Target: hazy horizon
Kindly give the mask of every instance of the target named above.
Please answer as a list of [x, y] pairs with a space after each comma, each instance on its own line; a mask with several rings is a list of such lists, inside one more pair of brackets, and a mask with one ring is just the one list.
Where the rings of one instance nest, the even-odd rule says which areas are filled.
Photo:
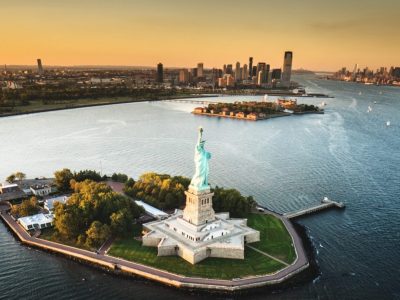
[[360, 4], [355, 1], [328, 1], [306, 0], [299, 5], [297, 1], [288, 0], [283, 3], [265, 0], [250, 0], [245, 3], [234, 3], [223, 0], [217, 2], [209, 0], [194, 3], [180, 0], [161, 1], [155, 0], [150, 2], [117, 0], [112, 2], [100, 0], [76, 1], [60, 1], [40, 0], [33, 2], [25, 0], [9, 1], [0, 0], [2, 10], [1, 27], [7, 29], [3, 32], [0, 53], [0, 63], [10, 65], [34, 65], [37, 58], [42, 58], [44, 65], [73, 66], [85, 65], [108, 66], [154, 66], [161, 61], [165, 67], [189, 67], [203, 61], [205, 68], [220, 67], [224, 64], [248, 63], [248, 57], [253, 56], [255, 62], [268, 62], [273, 69], [282, 67], [284, 51], [294, 51], [293, 68], [299, 69], [335, 71], [345, 66], [351, 70], [355, 64], [373, 69], [399, 65], [398, 51], [400, 39], [396, 38], [400, 22], [397, 13], [400, 9], [400, 2], [390, 0], [376, 1], [366, 0]]

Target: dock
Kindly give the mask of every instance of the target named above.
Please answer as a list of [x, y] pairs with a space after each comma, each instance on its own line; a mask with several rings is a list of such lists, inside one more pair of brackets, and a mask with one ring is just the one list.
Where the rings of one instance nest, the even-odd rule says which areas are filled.
[[345, 204], [341, 202], [337, 202], [329, 199], [325, 196], [321, 201], [321, 203], [317, 205], [297, 211], [283, 214], [284, 218], [291, 219], [299, 217], [317, 212], [325, 209], [332, 208], [339, 208], [341, 209], [345, 207]]

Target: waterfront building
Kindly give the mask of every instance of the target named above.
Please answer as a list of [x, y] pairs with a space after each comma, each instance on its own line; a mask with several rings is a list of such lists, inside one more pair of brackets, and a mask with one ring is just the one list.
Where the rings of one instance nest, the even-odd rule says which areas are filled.
[[212, 201], [213, 194], [208, 182], [209, 168], [208, 162], [211, 157], [210, 153], [205, 150], [204, 146], [205, 142], [202, 138], [203, 131], [200, 127], [198, 140], [195, 149], [195, 164], [196, 170], [186, 193], [186, 205], [184, 210], [176, 210], [174, 214], [164, 220], [159, 220], [144, 224], [143, 226], [145, 233], [142, 240], [144, 246], [150, 246], [157, 247], [158, 256], [169, 256], [176, 255], [193, 264], [195, 264], [209, 257], [213, 257], [237, 259], [244, 259], [244, 248], [246, 243], [256, 242], [260, 240], [260, 232], [248, 227], [246, 219], [231, 219], [228, 213], [215, 213], [213, 208]]
[[204, 75], [204, 67], [203, 63], [198, 63], [197, 68], [197, 77], [203, 77]]
[[258, 71], [257, 81], [257, 85], [261, 86], [263, 84], [264, 72], [265, 71], [262, 70]]
[[249, 74], [248, 79], [251, 80], [253, 75], [253, 70], [252, 72], [253, 68], [253, 57], [249, 57]]
[[179, 82], [185, 84], [187, 84], [189, 81], [189, 71], [186, 69], [182, 69], [181, 71], [180, 69], [179, 76]]
[[273, 69], [271, 73], [271, 79], [274, 80], [274, 79], [276, 80], [280, 80], [281, 78], [281, 69]]
[[237, 81], [241, 80], [241, 73], [240, 62], [236, 62], [235, 75], [235, 80]]
[[48, 228], [53, 226], [54, 216], [53, 214], [45, 214], [42, 213], [30, 216], [22, 217], [18, 219], [18, 223], [20, 223], [25, 230], [29, 230], [40, 229]]
[[37, 59], [37, 62], [38, 72], [41, 76], [44, 72], [41, 59], [39, 59], [41, 58]]
[[284, 55], [283, 71], [282, 76], [282, 81], [283, 85], [288, 86], [290, 86], [291, 74], [292, 67], [293, 53], [290, 51], [286, 51]]
[[248, 68], [247, 64], [245, 64], [243, 65], [242, 74], [242, 80], [247, 80], [248, 76], [249, 78], [248, 72]]
[[164, 79], [163, 64], [161, 63], [160, 62], [157, 66], [157, 83], [163, 83]]
[[0, 193], [2, 194], [9, 193], [18, 192], [20, 189], [18, 185], [19, 184], [11, 183], [2, 183], [4, 184], [0, 184]]

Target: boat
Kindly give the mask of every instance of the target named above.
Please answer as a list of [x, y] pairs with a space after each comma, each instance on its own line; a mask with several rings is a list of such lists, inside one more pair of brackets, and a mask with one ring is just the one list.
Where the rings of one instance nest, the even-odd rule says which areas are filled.
[[367, 111], [368, 113], [372, 111], [372, 110], [371, 106], [368, 106], [368, 110]]
[[390, 121], [387, 121], [386, 124], [387, 128], [388, 127], [391, 125]]
[[327, 105], [326, 102], [323, 101], [320, 105], [321, 107], [322, 105], [322, 107]]
[[362, 92], [360, 90], [358, 94], [361, 95], [362, 95]]
[[374, 104], [377, 104], [377, 101], [374, 101]]

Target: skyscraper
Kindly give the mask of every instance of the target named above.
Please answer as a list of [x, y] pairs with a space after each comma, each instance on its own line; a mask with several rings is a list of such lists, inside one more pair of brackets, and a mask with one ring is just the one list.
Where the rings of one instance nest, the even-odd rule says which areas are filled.
[[248, 68], [247, 64], [244, 64], [243, 66], [242, 79], [244, 80], [248, 79], [249, 75], [248, 74]]
[[272, 71], [271, 78], [274, 79], [281, 79], [281, 69], [273, 69]]
[[198, 63], [197, 68], [197, 75], [198, 77], [202, 77], [204, 76], [203, 69], [203, 63]]
[[39, 74], [43, 74], [43, 68], [42, 64], [41, 59], [37, 59], [38, 72]]
[[157, 82], [159, 83], [163, 83], [163, 64], [161, 63], [160, 62], [157, 66]]
[[241, 73], [240, 66], [240, 62], [238, 62], [236, 63], [235, 74], [235, 80], [237, 81], [241, 80]]
[[284, 60], [282, 78], [282, 83], [287, 86], [290, 86], [291, 75], [292, 65], [293, 53], [290, 51], [286, 51], [284, 55]]
[[251, 79], [253, 75], [252, 73], [253, 71], [252, 72], [253, 68], [253, 57], [249, 57], [249, 79]]
[[233, 69], [232, 64], [228, 64], [226, 68], [226, 72], [224, 73], [229, 74], [233, 74]]

